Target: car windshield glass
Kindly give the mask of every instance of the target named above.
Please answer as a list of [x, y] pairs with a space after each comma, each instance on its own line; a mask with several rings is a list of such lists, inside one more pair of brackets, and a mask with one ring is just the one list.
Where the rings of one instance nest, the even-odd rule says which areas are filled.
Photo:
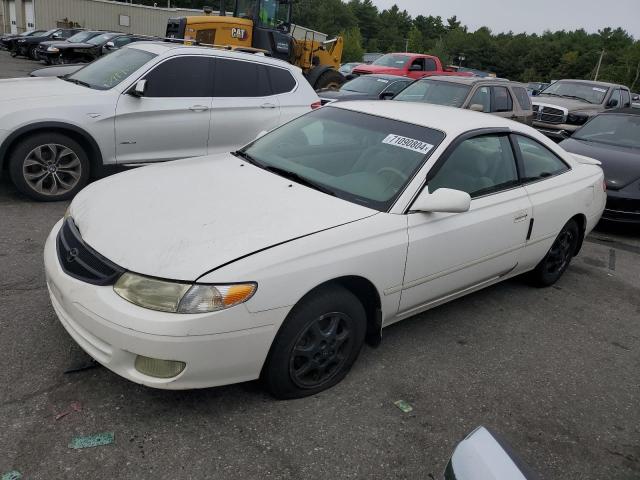
[[124, 48], [111, 54], [104, 56], [90, 64], [68, 77], [67, 80], [87, 86], [94, 89], [105, 90], [109, 89], [119, 84], [137, 70], [156, 56], [155, 54], [142, 50], [134, 48]]
[[91, 38], [95, 35], [93, 32], [89, 32], [83, 31], [84, 32], [79, 32], [67, 39], [69, 40], [66, 41], [75, 43], [79, 42], [83, 42], [90, 38]]
[[588, 84], [579, 82], [563, 81], [559, 81], [554, 83], [541, 92], [540, 95], [545, 96], [543, 95], [559, 96], [583, 100], [589, 103], [598, 104], [602, 103], [608, 90], [608, 86]]
[[36, 35], [38, 36], [49, 36], [53, 34], [53, 33], [58, 31], [58, 29], [52, 29], [50, 30], [45, 32], [41, 34]]
[[387, 210], [444, 137], [442, 132], [408, 123], [332, 107], [324, 107], [292, 121], [262, 137], [243, 149], [239, 154], [261, 167], [345, 200], [381, 211]]
[[102, 34], [92, 38], [87, 41], [87, 43], [89, 43], [93, 45], [99, 45], [106, 42], [117, 35], [116, 33], [105, 33], [107, 34]]
[[389, 84], [389, 80], [365, 75], [365, 76], [358, 77], [344, 84], [340, 89], [341, 91], [365, 93], [366, 94], [377, 95]]
[[418, 102], [457, 107], [462, 106], [471, 88], [466, 85], [430, 80], [421, 80], [409, 86], [397, 95], [394, 100]]
[[595, 117], [572, 136], [573, 139], [588, 141], [634, 148], [640, 148], [640, 115], [610, 114], [603, 114]]
[[403, 68], [406, 64], [409, 61], [410, 57], [406, 55], [392, 54], [386, 54], [374, 61], [372, 64], [379, 66], [388, 67]]
[[43, 30], [34, 30], [36, 31], [24, 32], [20, 35], [22, 36], [39, 36], [45, 33], [45, 31]]

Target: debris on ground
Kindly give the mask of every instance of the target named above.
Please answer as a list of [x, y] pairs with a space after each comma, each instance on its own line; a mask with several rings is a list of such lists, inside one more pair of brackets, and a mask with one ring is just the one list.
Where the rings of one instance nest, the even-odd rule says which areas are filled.
[[0, 478], [0, 480], [18, 480], [22, 478], [22, 474], [18, 471], [14, 470], [4, 473]]
[[93, 435], [73, 437], [68, 447], [74, 449], [79, 449], [88, 448], [107, 445], [114, 443], [115, 436], [113, 432], [104, 432]]
[[75, 401], [71, 403], [67, 409], [55, 415], [55, 420], [57, 421], [75, 411], [76, 412], [80, 412], [82, 409], [81, 403], [77, 401]]
[[394, 402], [394, 405], [398, 407], [402, 412], [407, 413], [412, 412], [413, 408], [409, 403], [403, 400], [398, 400]]

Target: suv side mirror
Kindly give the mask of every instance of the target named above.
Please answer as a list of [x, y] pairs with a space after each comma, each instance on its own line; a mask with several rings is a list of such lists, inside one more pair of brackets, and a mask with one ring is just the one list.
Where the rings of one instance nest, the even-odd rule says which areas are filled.
[[484, 106], [481, 104], [471, 104], [468, 108], [473, 111], [480, 112], [484, 112]]
[[540, 92], [540, 90], [534, 89], [531, 94], [533, 96], [538, 96]]
[[617, 106], [618, 104], [618, 100], [616, 99], [610, 99], [608, 103], [607, 104], [607, 108], [613, 108]]
[[145, 93], [147, 84], [147, 80], [145, 79], [140, 79], [135, 85], [132, 91], [131, 92], [132, 95], [138, 97], [143, 97]]
[[446, 188], [440, 188], [430, 194], [427, 189], [423, 189], [419, 196], [414, 202], [411, 208], [412, 211], [427, 212], [458, 213], [467, 212], [470, 208], [471, 197], [468, 193], [458, 190]]
[[396, 94], [395, 93], [390, 91], [385, 91], [387, 92], [383, 92], [379, 95], [379, 99], [382, 100], [388, 100], [392, 99]]

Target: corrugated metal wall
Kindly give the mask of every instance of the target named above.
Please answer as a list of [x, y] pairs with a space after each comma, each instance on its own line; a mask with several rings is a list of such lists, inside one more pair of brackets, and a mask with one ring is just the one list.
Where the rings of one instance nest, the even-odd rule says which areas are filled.
[[[177, 9], [157, 8], [103, 0], [35, 0], [36, 28], [55, 28], [59, 22], [64, 21], [75, 22], [88, 29], [112, 30], [126, 33], [165, 36], [167, 18], [189, 15], [202, 14], [202, 10]], [[166, 4], [166, 0], [159, 0], [158, 3]], [[17, 4], [23, 3], [18, 0]]]

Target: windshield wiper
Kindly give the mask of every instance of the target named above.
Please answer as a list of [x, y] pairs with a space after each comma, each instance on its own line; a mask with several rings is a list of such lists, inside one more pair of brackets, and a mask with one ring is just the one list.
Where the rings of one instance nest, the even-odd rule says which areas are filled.
[[243, 159], [249, 163], [264, 169], [264, 166], [250, 155], [244, 151], [240, 150], [236, 151], [230, 153], [235, 156]]
[[332, 196], [336, 196], [335, 192], [334, 192], [326, 187], [304, 177], [296, 173], [279, 167], [271, 166], [265, 166], [264, 169], [271, 172], [296, 182]]
[[569, 95], [562, 95], [563, 97], [568, 98], [575, 99], [579, 100], [584, 101], [591, 104], [595, 104], [595, 102], [592, 102], [585, 98], [577, 96]]
[[70, 78], [65, 76], [62, 76], [58, 78], [60, 78], [66, 81], [73, 83], [77, 85], [84, 86], [88, 88], [92, 88], [94, 87], [90, 84], [86, 82], [79, 80]]

